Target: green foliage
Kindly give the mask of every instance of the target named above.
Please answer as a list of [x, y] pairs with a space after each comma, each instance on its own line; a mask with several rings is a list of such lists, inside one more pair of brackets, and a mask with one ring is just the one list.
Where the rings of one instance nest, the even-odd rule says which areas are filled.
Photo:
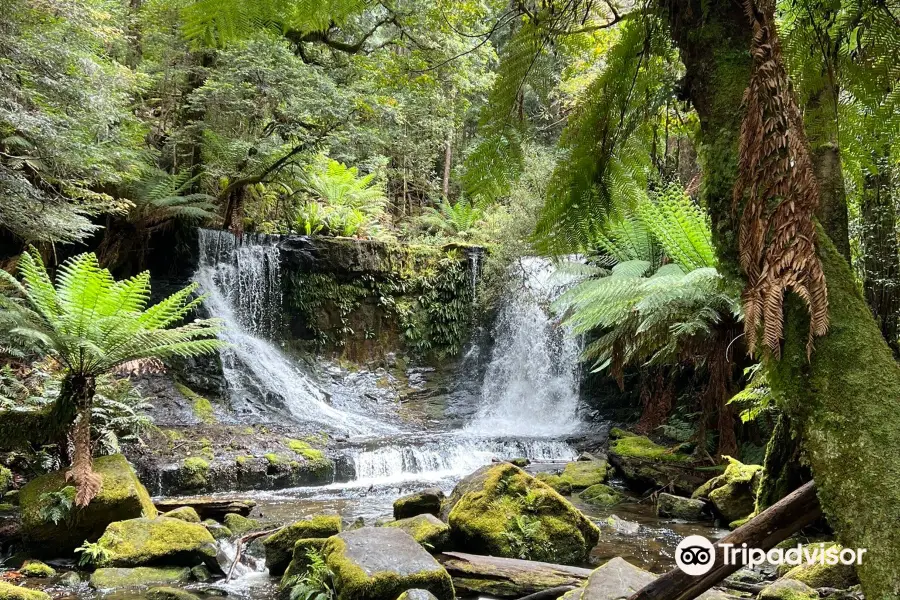
[[75, 487], [67, 486], [60, 490], [53, 492], [46, 492], [41, 495], [39, 500], [40, 504], [39, 515], [44, 522], [56, 524], [67, 521], [72, 517], [72, 511], [74, 507], [76, 491]]
[[292, 587], [289, 596], [290, 600], [331, 600], [335, 597], [334, 582], [334, 574], [327, 565], [321, 553], [311, 548], [306, 555], [308, 565], [306, 573], [297, 577], [294, 581], [287, 584]]
[[81, 567], [88, 567], [103, 564], [111, 557], [111, 552], [107, 548], [103, 547], [98, 543], [85, 542], [80, 547], [75, 549], [75, 553], [79, 554], [77, 564]]
[[774, 401], [766, 372], [761, 364], [756, 364], [744, 370], [744, 375], [748, 380], [745, 388], [733, 396], [728, 402], [739, 405], [742, 409], [740, 417], [744, 423], [756, 420], [760, 415], [771, 412], [774, 408]]
[[419, 219], [420, 223], [428, 229], [445, 235], [451, 238], [466, 240], [476, 236], [476, 230], [485, 218], [487, 204], [484, 200], [471, 201], [465, 198], [460, 198], [455, 204], [451, 204], [447, 199], [442, 200], [437, 207], [427, 207]]
[[91, 412], [92, 438], [98, 440], [100, 454], [114, 454], [121, 453], [123, 443], [132, 443], [143, 444], [142, 435], [152, 427], [153, 419], [145, 412], [153, 406], [141, 393], [138, 387], [134, 386], [129, 379], [105, 376], [99, 381]]

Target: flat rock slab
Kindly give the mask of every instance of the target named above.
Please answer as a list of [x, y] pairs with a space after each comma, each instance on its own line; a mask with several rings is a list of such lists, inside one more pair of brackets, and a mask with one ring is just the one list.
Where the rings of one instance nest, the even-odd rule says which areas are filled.
[[226, 514], [237, 514], [246, 517], [256, 505], [256, 501], [249, 499], [226, 499], [206, 497], [187, 497], [183, 498], [162, 499], [153, 502], [159, 511], [165, 513], [183, 507], [193, 508], [198, 514], [201, 520], [210, 519], [222, 522]]
[[327, 564], [335, 574], [335, 587], [339, 600], [383, 600], [397, 597], [409, 589], [423, 589], [435, 595], [438, 600], [453, 600], [454, 592], [451, 578], [445, 569], [407, 533], [397, 528], [375, 528], [366, 527], [331, 536], [323, 549]]
[[457, 552], [444, 552], [436, 557], [450, 574], [458, 593], [469, 595], [486, 595], [504, 598], [518, 598], [547, 589], [562, 586], [581, 586], [592, 573], [591, 569], [535, 561], [479, 555]]
[[[614, 558], [592, 572], [584, 586], [568, 592], [562, 597], [566, 600], [619, 600], [626, 599], [656, 579], [656, 575], [632, 565], [621, 558]], [[731, 600], [731, 596], [715, 590], [710, 590], [699, 596], [699, 600]]]

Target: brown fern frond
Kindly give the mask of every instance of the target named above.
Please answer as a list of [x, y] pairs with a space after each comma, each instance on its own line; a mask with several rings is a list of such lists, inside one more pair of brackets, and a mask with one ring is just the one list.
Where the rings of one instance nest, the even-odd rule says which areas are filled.
[[117, 366], [114, 371], [115, 375], [127, 376], [140, 376], [146, 374], [161, 374], [166, 372], [165, 366], [163, 362], [157, 358], [142, 358], [125, 362]]
[[90, 422], [90, 405], [81, 410], [78, 420], [74, 427], [73, 437], [74, 445], [74, 453], [72, 467], [66, 474], [66, 480], [74, 482], [77, 489], [75, 501], [76, 505], [80, 507], [87, 506], [90, 502], [99, 492], [102, 486], [102, 476], [93, 470]]
[[739, 234], [739, 260], [748, 280], [743, 296], [748, 350], [753, 354], [760, 335], [764, 345], [777, 359], [784, 330], [783, 313], [785, 292], [793, 291], [803, 299], [811, 316], [807, 352], [811, 354], [814, 337], [826, 333], [828, 325], [828, 306], [827, 289], [821, 263], [816, 253], [816, 226], [814, 216], [819, 203], [819, 190], [802, 125], [800, 109], [786, 72], [774, 17], [774, 0], [745, 0], [745, 9], [753, 28], [751, 51], [753, 63], [750, 82], [743, 99], [744, 116], [739, 145], [739, 171], [733, 194], [735, 211], [743, 205]]

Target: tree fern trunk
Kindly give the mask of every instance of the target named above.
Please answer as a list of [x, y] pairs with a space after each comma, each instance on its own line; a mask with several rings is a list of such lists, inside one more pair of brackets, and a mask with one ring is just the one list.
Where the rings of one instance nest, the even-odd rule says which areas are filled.
[[77, 415], [72, 432], [74, 446], [72, 467], [66, 474], [66, 479], [74, 482], [77, 488], [76, 501], [77, 506], [86, 506], [100, 489], [102, 482], [101, 477], [92, 469], [92, 450], [90, 425], [92, 404], [96, 389], [95, 378], [77, 374], [68, 374], [64, 380], [63, 389], [66, 393], [60, 396], [57, 403], [64, 403], [67, 411], [73, 409]]
[[[783, 358], [771, 366], [771, 386], [798, 429], [818, 486], [820, 499], [827, 517], [845, 546], [869, 550], [858, 570], [868, 600], [900, 599], [900, 569], [896, 568], [900, 550], [900, 414], [900, 371], [861, 295], [846, 262], [825, 234], [821, 232], [819, 248], [829, 292], [831, 329], [827, 335], [817, 339], [815, 351], [808, 362], [805, 350], [809, 317], [798, 298], [788, 299]], [[737, 171], [738, 139], [742, 117], [741, 100], [750, 75], [750, 27], [739, 3], [723, 0], [671, 0], [661, 4], [686, 67], [685, 90], [700, 116], [700, 157], [703, 168], [702, 201], [711, 213], [715, 239], [724, 270], [738, 275], [737, 224], [732, 211], [732, 191]]]

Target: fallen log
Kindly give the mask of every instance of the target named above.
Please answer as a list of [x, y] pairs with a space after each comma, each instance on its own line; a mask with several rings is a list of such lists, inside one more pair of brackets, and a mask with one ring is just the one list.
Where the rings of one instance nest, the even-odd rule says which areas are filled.
[[246, 517], [257, 503], [253, 500], [247, 499], [231, 499], [204, 497], [186, 497], [182, 498], [170, 498], [155, 500], [154, 504], [159, 511], [164, 513], [182, 507], [189, 507], [196, 510], [201, 519], [211, 519], [222, 522], [226, 514], [234, 513]]
[[[628, 600], [692, 600], [743, 566], [743, 561], [732, 560], [725, 564], [725, 550], [722, 544], [731, 544], [738, 548], [746, 543], [748, 548], [757, 548], [768, 550], [819, 518], [822, 513], [816, 493], [815, 483], [811, 481], [778, 502], [720, 540], [715, 544], [716, 556], [713, 568], [704, 575], [691, 576], [678, 569], [668, 572], [631, 596]], [[736, 557], [741, 559], [741, 552]]]
[[228, 583], [232, 578], [236, 567], [241, 561], [243, 550], [247, 543], [261, 537], [271, 535], [281, 530], [285, 527], [283, 526], [272, 529], [250, 533], [238, 539], [235, 546], [235, 556], [225, 578], [225, 583]]
[[457, 591], [508, 598], [519, 598], [554, 588], [580, 586], [593, 571], [584, 568], [532, 561], [470, 554], [455, 552], [436, 554], [436, 558], [450, 574]]

